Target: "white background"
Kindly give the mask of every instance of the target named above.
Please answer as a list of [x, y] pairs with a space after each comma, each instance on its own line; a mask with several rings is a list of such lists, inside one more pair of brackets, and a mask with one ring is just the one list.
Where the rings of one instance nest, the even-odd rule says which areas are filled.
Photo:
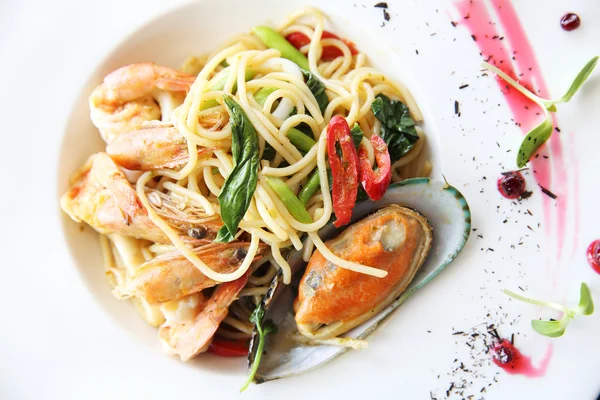
[[[0, 154], [4, 183], [0, 198], [0, 220], [2, 224], [0, 297], [3, 306], [0, 327], [0, 398], [124, 399], [235, 397], [244, 377], [243, 362], [209, 358], [189, 366], [162, 354], [157, 347], [139, 343], [107, 312], [82, 279], [65, 243], [58, 204], [57, 168], [59, 157], [70, 157], [69, 153], [59, 154], [63, 132], [73, 104], [92, 71], [125, 36], [165, 11], [185, 2], [149, 0], [55, 1], [4, 1], [0, 2], [0, 99], [2, 120]], [[392, 21], [381, 29], [381, 10], [354, 8], [352, 1], [344, 2], [344, 13], [399, 53], [414, 75], [418, 95], [425, 100], [443, 155], [443, 174], [470, 199], [475, 226], [484, 238], [473, 237], [460, 259], [408, 303], [371, 340], [369, 350], [351, 353], [313, 373], [250, 388], [243, 398], [373, 398], [430, 399], [430, 392], [444, 399], [454, 358], [469, 360], [464, 343], [451, 332], [469, 329], [480, 323], [498, 323], [499, 306], [517, 324], [500, 326], [502, 336], [516, 334], [517, 345], [537, 363], [550, 341], [531, 332], [529, 320], [545, 314], [534, 307], [509, 301], [499, 289], [521, 285], [536, 296], [576, 303], [580, 281], [586, 281], [600, 300], [600, 277], [589, 269], [584, 257], [587, 244], [600, 236], [598, 206], [600, 70], [570, 104], [558, 108], [562, 130], [572, 133], [579, 168], [568, 173], [579, 174], [579, 239], [563, 260], [548, 263], [543, 256], [548, 249], [542, 232], [524, 233], [525, 225], [507, 228], [497, 214], [497, 204], [506, 207], [495, 190], [499, 161], [511, 169], [513, 156], [504, 150], [518, 146], [521, 131], [507, 123], [512, 118], [492, 78], [480, 78], [478, 53], [467, 32], [450, 26], [449, 2], [400, 1], [389, 1]], [[467, 393], [480, 397], [479, 388], [497, 379], [485, 394], [486, 398], [563, 398], [594, 399], [600, 392], [599, 312], [590, 317], [575, 319], [564, 338], [554, 340], [554, 354], [545, 377], [537, 379], [510, 376], [486, 364]], [[568, 6], [582, 15], [583, 27], [568, 34], [559, 29], [558, 20], [566, 10], [565, 1], [514, 1], [553, 95], [559, 95], [586, 60], [600, 52], [600, 3], [593, 1], [570, 1]], [[534, 211], [533, 224], [541, 221], [541, 195], [537, 190], [523, 207]], [[216, 10], [214, 16], [206, 9], [206, 19], [241, 19], [234, 9]], [[526, 245], [510, 254], [509, 241], [530, 233]], [[462, 118], [454, 116], [454, 99], [461, 102]], [[553, 285], [548, 269], [557, 268], [559, 281]], [[270, 20], [270, 9], [266, 7], [263, 20]], [[457, 90], [462, 83], [469, 83], [469, 90]], [[477, 154], [477, 162], [469, 161], [472, 154]], [[507, 242], [497, 245], [498, 235]], [[248, 3], [261, 8], [262, 1]], [[494, 154], [494, 162], [482, 162]], [[495, 252], [479, 251], [494, 246]], [[521, 206], [507, 211], [515, 214]]]

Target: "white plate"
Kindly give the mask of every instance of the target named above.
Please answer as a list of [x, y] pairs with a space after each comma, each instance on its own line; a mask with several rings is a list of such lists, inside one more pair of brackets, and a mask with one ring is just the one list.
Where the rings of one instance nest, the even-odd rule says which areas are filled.
[[[388, 1], [391, 20], [382, 27], [383, 11], [370, 3], [330, 1], [320, 7], [332, 17], [334, 30], [355, 41], [383, 70], [406, 82], [426, 115], [436, 179], [443, 175], [465, 194], [471, 206], [475, 231], [460, 259], [400, 308], [386, 325], [371, 337], [369, 350], [349, 353], [318, 371], [250, 388], [244, 398], [285, 397], [414, 398], [445, 397], [451, 382], [468, 381], [463, 395], [490, 398], [594, 398], [600, 391], [597, 375], [600, 365], [600, 351], [596, 344], [600, 328], [598, 316], [575, 319], [562, 339], [549, 340], [531, 331], [529, 319], [550, 316], [545, 311], [509, 300], [499, 290], [521, 286], [534, 296], [576, 303], [580, 281], [587, 281], [596, 297], [600, 292], [600, 282], [585, 262], [585, 247], [599, 235], [596, 205], [598, 168], [597, 105], [600, 100], [600, 75], [598, 71], [570, 104], [559, 107], [558, 119], [562, 132], [566, 177], [551, 188], [567, 206], [563, 256], [557, 260], [558, 230], [544, 228], [558, 216], [553, 208], [543, 208], [543, 197], [531, 175], [526, 178], [535, 195], [517, 206], [499, 196], [494, 183], [502, 168], [514, 169], [514, 154], [522, 136], [492, 77], [481, 77], [479, 52], [466, 29], [449, 24], [462, 17], [448, 1], [425, 4]], [[3, 266], [2, 297], [5, 313], [0, 336], [0, 398], [155, 398], [199, 396], [234, 397], [244, 379], [244, 361], [205, 356], [187, 365], [160, 353], [155, 331], [143, 324], [130, 305], [113, 299], [102, 274], [96, 237], [88, 227], [82, 232], [59, 212], [57, 200], [69, 174], [101, 144], [88, 119], [87, 95], [107, 71], [126, 63], [149, 60], [176, 67], [188, 55], [209, 51], [234, 34], [249, 30], [253, 25], [280, 21], [284, 15], [310, 1], [276, 1], [210, 0], [183, 5], [153, 1], [80, 3], [64, 0], [53, 4], [17, 5], [0, 14], [0, 54], [12, 56], [1, 65], [4, 119], [2, 157], [5, 185], [1, 201]], [[600, 6], [582, 0], [569, 5], [584, 19], [581, 29], [565, 34], [557, 22], [565, 11], [558, 1], [546, 2], [545, 7], [515, 1], [515, 6], [553, 95], [559, 95], [586, 60], [598, 52]], [[551, 342], [554, 350], [545, 377], [533, 379], [505, 374], [481, 355], [474, 357], [483, 364], [473, 369], [473, 354], [457, 331], [473, 332], [474, 325], [495, 323], [502, 337], [515, 336], [517, 346], [538, 364]], [[477, 373], [453, 372], [456, 359]], [[454, 100], [460, 101], [461, 117], [454, 115]], [[449, 397], [461, 398], [453, 389]]]

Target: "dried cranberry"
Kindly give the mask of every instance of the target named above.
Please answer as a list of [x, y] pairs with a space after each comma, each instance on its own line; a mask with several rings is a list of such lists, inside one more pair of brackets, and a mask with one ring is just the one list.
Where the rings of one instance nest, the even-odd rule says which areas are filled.
[[503, 196], [509, 199], [516, 199], [522, 196], [525, 191], [526, 185], [525, 179], [522, 174], [518, 171], [513, 171], [509, 172], [503, 173], [501, 177], [497, 180], [498, 189]]
[[587, 250], [587, 255], [588, 261], [591, 267], [598, 273], [600, 273], [600, 240], [596, 240], [590, 244]]
[[580, 18], [577, 14], [573, 13], [567, 13], [561, 18], [560, 22], [562, 29], [567, 31], [571, 31], [578, 28], [580, 26], [581, 22]]

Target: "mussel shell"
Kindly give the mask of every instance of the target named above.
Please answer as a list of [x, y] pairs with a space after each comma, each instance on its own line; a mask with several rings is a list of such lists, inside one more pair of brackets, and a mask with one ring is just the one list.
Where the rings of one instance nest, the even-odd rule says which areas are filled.
[[[393, 311], [408, 298], [432, 279], [456, 258], [463, 248], [470, 234], [471, 228], [471, 215], [469, 207], [464, 197], [457, 189], [446, 183], [425, 178], [414, 178], [391, 185], [382, 199], [376, 202], [368, 201], [357, 204], [353, 212], [352, 222], [359, 220], [368, 214], [390, 204], [396, 204], [411, 208], [424, 215], [433, 228], [433, 244], [427, 259], [405, 291], [375, 316], [347, 333], [345, 337], [364, 339]], [[280, 273], [275, 277], [268, 292], [263, 301], [265, 309], [265, 320], [271, 320], [277, 327], [277, 332], [267, 336], [264, 353], [255, 380], [256, 384], [297, 374], [308, 371], [341, 355], [349, 349], [332, 346], [307, 346], [293, 342], [288, 335], [297, 330], [292, 310], [293, 302], [297, 294], [297, 287], [306, 265], [300, 252], [293, 251], [288, 259], [293, 275], [291, 285], [282, 285]], [[334, 237], [342, 231], [329, 223], [319, 231], [319, 236], [324, 240]], [[258, 343], [256, 330], [251, 340], [248, 361], [250, 367], [254, 361]]]

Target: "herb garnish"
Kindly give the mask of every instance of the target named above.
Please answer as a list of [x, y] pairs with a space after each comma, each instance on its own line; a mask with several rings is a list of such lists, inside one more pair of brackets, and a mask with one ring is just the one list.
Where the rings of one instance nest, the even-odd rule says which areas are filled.
[[246, 381], [240, 390], [242, 393], [253, 381], [259, 366], [263, 354], [266, 336], [270, 333], [276, 332], [276, 328], [271, 321], [263, 321], [265, 312], [265, 310], [262, 303], [260, 303], [253, 312], [250, 317], [250, 322], [254, 322], [258, 335], [258, 345], [253, 362]]
[[363, 137], [364, 137], [364, 133], [358, 123], [355, 123], [353, 127], [351, 129], [351, 134], [353, 141], [354, 145], [356, 148], [358, 150]]
[[313, 94], [317, 102], [322, 113], [323, 113], [329, 104], [329, 100], [327, 95], [325, 91], [325, 86], [313, 73], [306, 69], [302, 69], [302, 72], [306, 80], [306, 84], [310, 90]]
[[528, 303], [548, 307], [563, 312], [563, 317], [559, 320], [552, 320], [547, 321], [539, 320], [532, 320], [532, 328], [537, 332], [542, 335], [550, 337], [558, 337], [562, 336], [571, 320], [577, 315], [591, 315], [594, 310], [594, 306], [589, 287], [586, 283], [581, 283], [579, 306], [570, 309], [560, 304], [528, 298], [513, 292], [507, 289], [502, 290], [504, 293], [518, 300]]
[[223, 98], [231, 117], [232, 137], [232, 145], [231, 149], [234, 163], [234, 168], [226, 179], [218, 198], [222, 218], [224, 225], [218, 232], [215, 242], [231, 242], [234, 238], [239, 224], [248, 209], [257, 185], [258, 177], [259, 154], [258, 135], [245, 113], [232, 96], [226, 94]]
[[545, 120], [529, 132], [521, 144], [517, 157], [517, 163], [518, 167], [523, 167], [544, 143], [551, 137], [553, 130], [553, 124], [549, 112], [553, 112], [557, 111], [556, 104], [568, 102], [585, 82], [596, 66], [599, 57], [595, 56], [587, 63], [579, 73], [565, 94], [560, 99], [543, 99], [536, 95], [498, 68], [486, 62], [482, 62], [482, 67], [495, 73], [505, 81], [524, 95], [544, 109]]
[[418, 134], [415, 127], [415, 122], [411, 116], [408, 107], [400, 101], [396, 100], [392, 100], [380, 93], [373, 102], [371, 106], [373, 112], [376, 118], [382, 123], [381, 126], [380, 136], [387, 144], [392, 164], [406, 154], [414, 145], [419, 138]]

